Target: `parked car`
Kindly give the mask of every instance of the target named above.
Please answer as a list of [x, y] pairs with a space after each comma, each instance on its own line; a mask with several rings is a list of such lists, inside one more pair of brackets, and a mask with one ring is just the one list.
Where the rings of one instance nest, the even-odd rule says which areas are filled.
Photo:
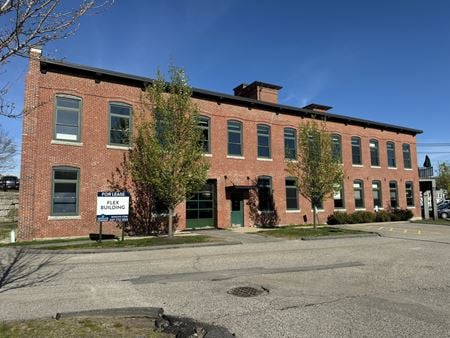
[[437, 203], [437, 207], [439, 208], [443, 205], [445, 204], [449, 204], [450, 202], [450, 200], [443, 200]]
[[447, 203], [442, 203], [438, 208], [438, 216], [439, 218], [448, 219], [450, 216], [450, 202], [445, 202]]
[[19, 189], [20, 182], [18, 177], [14, 176], [2, 176], [4, 177], [0, 178], [0, 188], [4, 190], [4, 191], [12, 189]]

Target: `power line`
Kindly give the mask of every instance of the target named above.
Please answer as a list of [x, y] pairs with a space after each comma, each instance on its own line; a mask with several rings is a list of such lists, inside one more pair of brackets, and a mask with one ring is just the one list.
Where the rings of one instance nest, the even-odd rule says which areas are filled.
[[435, 151], [437, 152], [433, 151], [428, 152], [426, 151], [419, 151], [416, 153], [421, 154], [450, 154], [450, 151], [441, 151], [443, 152]]
[[417, 146], [426, 147], [450, 147], [450, 143], [417, 143]]

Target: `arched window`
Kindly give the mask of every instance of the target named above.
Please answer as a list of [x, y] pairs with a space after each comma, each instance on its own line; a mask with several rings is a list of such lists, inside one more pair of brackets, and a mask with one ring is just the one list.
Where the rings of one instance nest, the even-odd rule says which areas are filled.
[[413, 182], [409, 181], [405, 182], [405, 189], [406, 197], [407, 207], [413, 207], [414, 205], [414, 195]]
[[341, 136], [338, 134], [333, 134], [331, 135], [332, 151], [333, 158], [336, 162], [341, 163], [342, 163], [342, 145]]
[[269, 176], [261, 176], [259, 177], [258, 178], [258, 185], [257, 183], [258, 188], [259, 210], [264, 211], [273, 211], [274, 207], [273, 203], [272, 188], [272, 178]]
[[63, 94], [59, 94], [56, 96], [55, 107], [54, 132], [53, 139], [58, 140], [72, 142], [80, 142], [81, 136], [81, 99], [78, 97]]
[[387, 144], [387, 153], [388, 167], [395, 168], [396, 168], [396, 163], [395, 150], [395, 146], [394, 142], [388, 141]]
[[295, 160], [297, 157], [297, 143], [296, 130], [292, 128], [285, 128], [284, 131], [284, 139], [285, 155], [285, 159], [291, 160]]
[[257, 127], [257, 157], [260, 158], [271, 158], [271, 144], [270, 139], [271, 137], [270, 132], [270, 128], [268, 125], [258, 124]]
[[132, 125], [131, 121], [132, 117], [132, 110], [130, 105], [122, 103], [116, 102], [111, 102], [109, 105], [109, 145], [126, 146], [131, 146], [131, 137]]
[[240, 121], [233, 120], [229, 120], [227, 124], [228, 132], [228, 155], [237, 156], [241, 156], [243, 155], [242, 142], [243, 139], [242, 124]]
[[210, 118], [206, 116], [199, 116], [198, 121], [199, 128], [201, 129], [202, 137], [202, 141], [203, 149], [205, 153], [210, 154], [211, 152], [210, 137], [211, 139], [210, 130]]
[[363, 208], [365, 207], [364, 194], [364, 185], [362, 180], [354, 180], [353, 184], [354, 190], [354, 196], [355, 204], [355, 208]]
[[390, 206], [393, 208], [397, 208], [398, 206], [398, 197], [397, 182], [395, 181], [390, 181], [389, 184], [390, 202]]
[[298, 196], [297, 182], [296, 178], [291, 177], [287, 177], [285, 180], [286, 196], [286, 209], [289, 210], [297, 210], [299, 209]]
[[373, 180], [375, 181], [372, 181], [372, 186], [373, 204], [374, 208], [376, 207], [381, 208], [383, 207], [382, 200], [382, 194], [381, 181], [377, 180]]
[[411, 155], [410, 146], [409, 144], [403, 144], [402, 146], [403, 158], [404, 168], [407, 169], [411, 169], [412, 167]]
[[351, 138], [352, 154], [352, 164], [355, 165], [362, 165], [361, 145], [361, 141], [360, 137], [357, 137], [355, 136]]
[[51, 216], [70, 216], [79, 215], [79, 185], [80, 171], [78, 168], [70, 167], [54, 167], [52, 171], [52, 197]]
[[369, 142], [370, 150], [371, 166], [380, 166], [379, 155], [379, 142], [375, 139], [371, 139]]

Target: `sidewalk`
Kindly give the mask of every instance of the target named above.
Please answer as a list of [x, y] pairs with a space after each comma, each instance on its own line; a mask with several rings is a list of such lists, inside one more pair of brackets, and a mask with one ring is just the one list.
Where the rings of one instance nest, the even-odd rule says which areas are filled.
[[196, 233], [203, 233], [211, 236], [220, 238], [226, 241], [240, 242], [242, 244], [267, 243], [284, 241], [284, 239], [279, 238], [262, 236], [255, 233], [264, 229], [252, 227], [238, 227], [240, 228], [222, 229], [216, 229], [194, 230], [191, 232]]
[[[94, 249], [88, 248], [84, 249], [58, 250], [51, 250], [43, 249], [43, 247], [60, 246], [67, 246], [77, 244], [82, 244], [92, 242], [88, 240], [72, 241], [63, 243], [59, 242], [55, 243], [40, 243], [24, 246], [19, 246], [15, 247], [11, 246], [4, 248], [20, 248], [24, 250], [35, 250], [41, 253], [66, 254], [85, 253], [102, 253], [122, 251], [137, 251], [154, 250], [169, 249], [186, 248], [212, 246], [220, 246], [233, 245], [252, 244], [276, 242], [285, 240], [280, 238], [262, 236], [254, 234], [262, 229], [250, 227], [243, 227], [226, 230], [227, 229], [209, 229], [187, 230], [175, 233], [175, 237], [182, 236], [191, 236], [204, 235], [216, 238], [220, 240], [215, 242], [196, 243], [160, 245], [136, 247], [110, 248], [98, 248]], [[146, 237], [132, 238], [125, 238], [129, 240], [144, 238]], [[106, 242], [115, 240], [103, 240]]]

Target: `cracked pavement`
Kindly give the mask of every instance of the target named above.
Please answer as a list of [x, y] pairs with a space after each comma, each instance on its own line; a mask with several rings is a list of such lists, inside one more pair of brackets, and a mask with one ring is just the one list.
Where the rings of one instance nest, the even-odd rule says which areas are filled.
[[[421, 241], [416, 238], [389, 238], [377, 237], [311, 241], [298, 241], [250, 242], [240, 245], [145, 251], [63, 255], [34, 255], [27, 265], [32, 273], [23, 273], [27, 281], [20, 280], [22, 287], [14, 287], [15, 281], [0, 287], [0, 319], [7, 320], [51, 316], [58, 312], [110, 308], [145, 306], [162, 307], [167, 315], [185, 317], [226, 327], [240, 337], [450, 337], [450, 244], [446, 243], [450, 237], [450, 227], [437, 229], [443, 234], [439, 242]], [[238, 286], [252, 286], [269, 290], [255, 297], [240, 298], [226, 292]], [[2, 266], [7, 266], [6, 249], [1, 249]], [[46, 264], [33, 269], [33, 265], [44, 259]], [[40, 282], [33, 285], [33, 277]]]

